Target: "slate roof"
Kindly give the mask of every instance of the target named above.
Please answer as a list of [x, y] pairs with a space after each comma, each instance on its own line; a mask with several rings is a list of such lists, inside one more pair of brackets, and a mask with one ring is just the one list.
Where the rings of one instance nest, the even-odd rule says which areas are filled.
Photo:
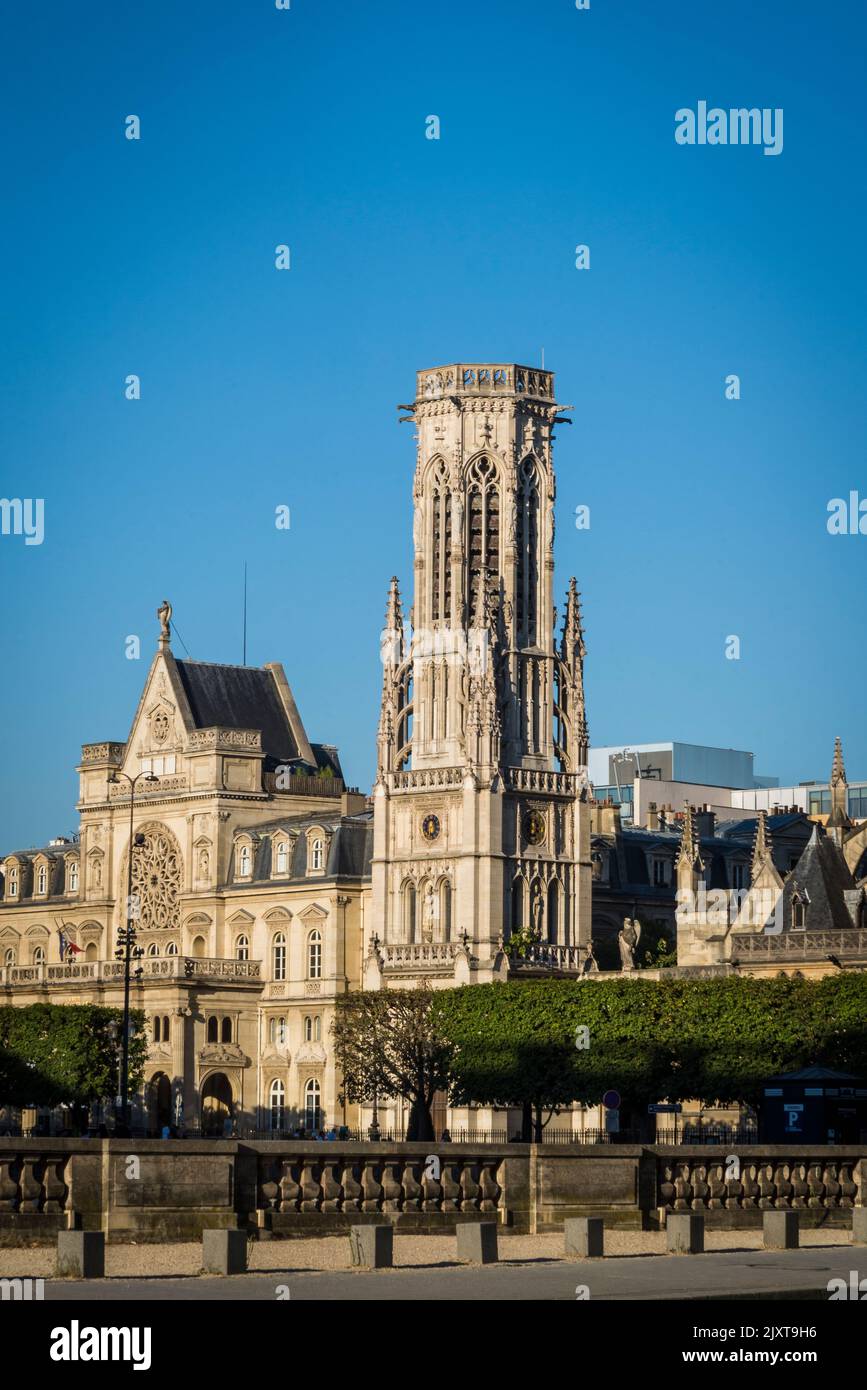
[[812, 836], [796, 866], [786, 879], [783, 891], [784, 928], [790, 928], [792, 898], [798, 889], [806, 893], [805, 925], [807, 930], [850, 929], [855, 925], [846, 904], [846, 894], [857, 888], [852, 875], [841, 853], [835, 843], [815, 826]]
[[279, 695], [273, 673], [266, 669], [218, 664], [188, 660], [176, 660], [175, 664], [197, 728], [223, 727], [261, 730], [263, 750], [267, 758], [288, 762], [299, 757], [299, 750]]
[[[351, 816], [336, 816], [328, 811], [301, 816], [286, 816], [269, 822], [248, 827], [248, 832], [259, 837], [254, 859], [252, 879], [236, 880], [233, 853], [230, 884], [237, 886], [264, 883], [287, 883], [300, 879], [308, 880], [308, 835], [313, 828], [320, 828], [331, 835], [325, 872], [316, 878], [370, 878], [373, 843], [373, 812], [366, 812]], [[297, 836], [290, 871], [287, 875], [272, 876], [272, 836], [281, 830]], [[245, 833], [245, 828], [238, 828], [236, 840]]]

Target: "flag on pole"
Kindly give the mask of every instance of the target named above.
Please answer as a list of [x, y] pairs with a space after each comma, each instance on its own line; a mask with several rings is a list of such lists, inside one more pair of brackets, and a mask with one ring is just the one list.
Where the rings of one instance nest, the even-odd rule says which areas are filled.
[[60, 943], [60, 957], [62, 962], [68, 950], [73, 956], [81, 952], [81, 948], [70, 939], [65, 933], [62, 928], [58, 928]]

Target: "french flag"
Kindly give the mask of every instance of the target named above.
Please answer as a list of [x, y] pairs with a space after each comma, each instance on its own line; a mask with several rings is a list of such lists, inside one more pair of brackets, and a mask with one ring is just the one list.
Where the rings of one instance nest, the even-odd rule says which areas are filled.
[[58, 928], [60, 943], [60, 957], [62, 962], [67, 951], [74, 955], [81, 953], [81, 948], [68, 937], [61, 928]]

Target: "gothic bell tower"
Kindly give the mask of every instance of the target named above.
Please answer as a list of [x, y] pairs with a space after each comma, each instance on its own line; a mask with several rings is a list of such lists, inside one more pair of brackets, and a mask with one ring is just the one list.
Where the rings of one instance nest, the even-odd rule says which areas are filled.
[[552, 459], [552, 429], [563, 417], [554, 397], [553, 373], [512, 364], [457, 364], [418, 373], [415, 401], [401, 408], [418, 429], [414, 486], [414, 595], [406, 622], [396, 579], [391, 582], [382, 637], [383, 690], [378, 740], [373, 877], [374, 948], [379, 974], [424, 958], [428, 974], [481, 979], [510, 970], [501, 946], [515, 930], [533, 938], [538, 965], [577, 971], [590, 940], [590, 885], [586, 723], [583, 686], [584, 644], [578, 591], [572, 579], [558, 638], [553, 600], [555, 482]]

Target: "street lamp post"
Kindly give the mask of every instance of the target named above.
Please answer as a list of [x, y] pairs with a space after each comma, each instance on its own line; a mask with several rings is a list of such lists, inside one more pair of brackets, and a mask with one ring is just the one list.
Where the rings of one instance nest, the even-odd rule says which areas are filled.
[[137, 959], [142, 953], [141, 949], [134, 946], [132, 871], [134, 843], [134, 803], [136, 783], [141, 779], [149, 783], [158, 782], [158, 778], [149, 772], [142, 772], [133, 777], [123, 772], [114, 771], [108, 779], [110, 784], [119, 784], [121, 777], [130, 783], [130, 812], [126, 912], [126, 927], [119, 939], [119, 949], [115, 954], [124, 961], [124, 994], [120, 1089], [121, 1111], [121, 1130], [123, 1137], [128, 1137], [130, 1129], [129, 1091], [130, 994], [131, 974], [131, 962], [134, 954]]

